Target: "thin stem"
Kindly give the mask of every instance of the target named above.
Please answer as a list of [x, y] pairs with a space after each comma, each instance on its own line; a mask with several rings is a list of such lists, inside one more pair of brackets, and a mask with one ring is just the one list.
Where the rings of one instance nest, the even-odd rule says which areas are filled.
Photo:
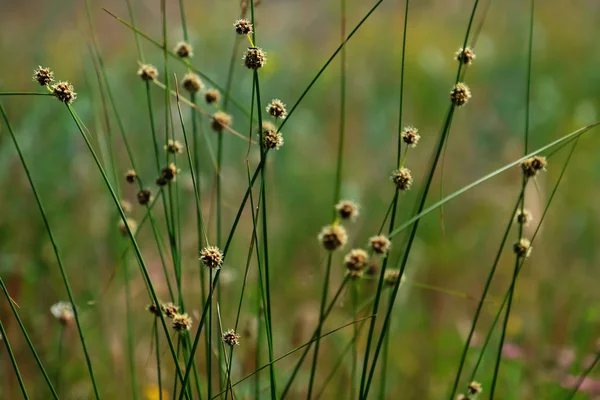
[[18, 380], [21, 391], [24, 399], [29, 399], [20, 371], [13, 352], [8, 338], [5, 330], [1, 321], [0, 322], [0, 334], [2, 335], [4, 343], [10, 358], [13, 369]]

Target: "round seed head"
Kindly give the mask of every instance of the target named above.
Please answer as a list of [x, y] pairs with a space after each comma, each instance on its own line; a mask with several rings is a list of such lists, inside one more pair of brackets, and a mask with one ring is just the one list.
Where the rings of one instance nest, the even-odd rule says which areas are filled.
[[404, 274], [401, 278], [400, 275], [400, 271], [397, 269], [387, 269], [384, 274], [384, 283], [389, 286], [394, 286], [398, 283], [399, 279], [401, 285], [405, 280]]
[[162, 187], [167, 185], [168, 184], [168, 180], [162, 175], [160, 175], [160, 176], [156, 178], [155, 182], [157, 186]]
[[165, 151], [166, 151], [173, 154], [182, 153], [183, 151], [183, 146], [179, 141], [175, 140], [169, 139], [164, 147]]
[[77, 97], [77, 93], [74, 92], [74, 88], [70, 83], [65, 81], [61, 81], [56, 84], [52, 85], [53, 95], [58, 98], [62, 102], [66, 104], [71, 104]]
[[393, 172], [390, 178], [394, 183], [399, 190], [408, 190], [412, 186], [413, 180], [409, 169], [403, 167], [397, 170], [393, 171]]
[[451, 91], [451, 100], [454, 105], [458, 107], [464, 106], [468, 102], [471, 97], [471, 92], [467, 85], [463, 83], [457, 83]]
[[230, 346], [240, 345], [239, 344], [239, 340], [240, 336], [232, 329], [229, 330], [223, 333], [222, 339], [224, 343]]
[[220, 99], [220, 93], [218, 90], [214, 89], [208, 89], [205, 93], [204, 97], [207, 104], [219, 103]]
[[546, 171], [547, 162], [546, 158], [542, 156], [534, 156], [522, 161], [521, 166], [523, 173], [525, 177], [530, 178], [536, 176], [539, 171]]
[[175, 164], [173, 162], [166, 167], [164, 167], [161, 171], [161, 175], [164, 179], [168, 181], [172, 181], [175, 180], [178, 170]]
[[468, 385], [468, 389], [467, 391], [469, 395], [477, 395], [481, 393], [482, 391], [482, 387], [481, 383], [474, 381]]
[[468, 47], [463, 50], [462, 46], [455, 54], [455, 59], [460, 62], [464, 64], [471, 64], [476, 57], [474, 52], [473, 49], [472, 49]]
[[382, 235], [377, 235], [379, 236], [374, 236], [369, 239], [369, 246], [371, 250], [375, 253], [380, 254], [386, 254], [389, 250], [391, 246], [391, 242], [386, 236]]
[[204, 85], [200, 78], [197, 74], [189, 73], [184, 76], [182, 80], [182, 84], [185, 89], [190, 93], [196, 93], [204, 89]]
[[532, 248], [529, 240], [525, 238], [522, 238], [512, 246], [515, 253], [518, 257], [524, 258], [529, 257]]
[[357, 271], [353, 270], [348, 270], [347, 268], [346, 272], [346, 276], [353, 280], [357, 280], [360, 279], [364, 275], [364, 271], [362, 270]]
[[369, 255], [365, 250], [361, 249], [353, 249], [345, 256], [344, 260], [344, 264], [347, 269], [351, 271], [362, 271], [366, 267], [369, 260]]
[[345, 245], [348, 239], [346, 231], [344, 227], [340, 225], [328, 225], [323, 227], [321, 231], [318, 236], [318, 240], [320, 241], [325, 249], [329, 251], [333, 251]]
[[[124, 236], [128, 236], [128, 230], [126, 225], [122, 218], [117, 222], [117, 226], [119, 230]], [[135, 235], [137, 228], [137, 223], [134, 219], [130, 218], [127, 218], [127, 224], [133, 235], [134, 233]]]
[[128, 183], [132, 183], [131, 184], [136, 182], [138, 177], [136, 172], [134, 170], [130, 169], [125, 174], [125, 178]]
[[262, 49], [255, 47], [249, 47], [246, 53], [243, 58], [245, 65], [247, 68], [256, 70], [262, 67], [266, 64], [267, 59], [266, 54]]
[[137, 75], [141, 77], [142, 80], [147, 81], [151, 81], [157, 79], [159, 74], [157, 68], [151, 65], [147, 64], [142, 64], [139, 68], [137, 72]]
[[50, 307], [50, 312], [61, 324], [66, 325], [70, 323], [74, 318], [74, 313], [72, 304], [69, 302], [60, 301]]
[[144, 189], [139, 191], [137, 195], [138, 203], [141, 205], [147, 205], [152, 199], [152, 192], [148, 189]]
[[416, 147], [419, 141], [420, 137], [418, 133], [418, 129], [415, 128], [411, 126], [409, 126], [404, 128], [401, 134], [401, 137], [404, 142], [408, 145], [412, 147]]
[[173, 318], [177, 315], [179, 308], [179, 307], [170, 302], [166, 303], [161, 304], [161, 311], [169, 318]]
[[34, 69], [33, 80], [37, 82], [42, 86], [48, 86], [54, 79], [53, 80], [54, 75], [52, 71], [48, 68], [44, 68], [40, 66], [35, 71]]
[[211, 125], [213, 129], [217, 132], [222, 132], [223, 128], [226, 127], [230, 126], [232, 121], [232, 117], [228, 114], [224, 112], [220, 111], [217, 111], [213, 116], [213, 117]]
[[253, 30], [253, 27], [251, 23], [246, 19], [238, 19], [234, 24], [235, 30], [238, 35], [243, 36], [250, 34]]
[[161, 312], [161, 310], [159, 306], [158, 306], [154, 303], [153, 303], [146, 306], [146, 310], [153, 314], [154, 316], [159, 317]]
[[187, 315], [189, 314], [175, 314], [172, 319], [172, 325], [173, 329], [179, 333], [184, 333], [190, 330], [191, 330], [192, 324], [192, 319]]
[[275, 118], [279, 118], [283, 119], [287, 116], [287, 111], [285, 105], [278, 99], [274, 99], [267, 105], [266, 110], [269, 114]]
[[281, 133], [276, 131], [276, 130], [272, 124], [263, 123], [263, 139], [264, 147], [268, 149], [273, 149], [278, 150], [282, 146], [284, 142], [283, 137]]
[[174, 49], [174, 52], [181, 58], [189, 58], [193, 56], [193, 51], [192, 46], [188, 43], [182, 41], [182, 42], [177, 43], [177, 44]]
[[215, 269], [219, 269], [223, 262], [223, 253], [218, 247], [214, 246], [207, 246], [201, 250], [200, 255], [200, 259], [204, 265], [210, 268]]
[[517, 211], [516, 220], [518, 223], [524, 226], [528, 226], [529, 222], [533, 220], [533, 218], [529, 210], [523, 209], [525, 210], [519, 210]]
[[340, 218], [344, 220], [354, 220], [359, 214], [359, 208], [357, 204], [351, 201], [347, 200], [343, 200], [336, 204], [335, 208], [337, 211]]

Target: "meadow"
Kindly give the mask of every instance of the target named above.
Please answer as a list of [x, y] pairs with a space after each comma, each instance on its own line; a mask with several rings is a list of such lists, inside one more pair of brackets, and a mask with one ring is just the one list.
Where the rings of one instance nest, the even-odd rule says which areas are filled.
[[0, 205], [0, 399], [441, 399], [453, 400], [600, 399], [600, 299], [597, 243], [600, 239], [598, 114], [600, 3], [594, 0], [401, 0], [219, 0], [90, 0], [32, 1], [0, 0], [0, 181], [3, 186]]

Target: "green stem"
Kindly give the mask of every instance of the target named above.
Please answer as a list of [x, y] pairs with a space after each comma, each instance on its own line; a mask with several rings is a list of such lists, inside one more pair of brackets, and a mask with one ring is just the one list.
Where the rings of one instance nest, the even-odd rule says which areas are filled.
[[12, 366], [18, 380], [21, 391], [25, 400], [29, 399], [20, 371], [13, 352], [8, 338], [5, 330], [1, 321], [0, 322], [0, 334], [2, 335], [4, 343], [10, 358]]
[[126, 324], [128, 348], [128, 357], [132, 390], [134, 399], [138, 399], [139, 397], [135, 364], [135, 348], [134, 339], [135, 335], [133, 325], [133, 314], [131, 308], [131, 297], [130, 286], [129, 267], [128, 263], [125, 263], [123, 270], [125, 285], [126, 314], [127, 318]]

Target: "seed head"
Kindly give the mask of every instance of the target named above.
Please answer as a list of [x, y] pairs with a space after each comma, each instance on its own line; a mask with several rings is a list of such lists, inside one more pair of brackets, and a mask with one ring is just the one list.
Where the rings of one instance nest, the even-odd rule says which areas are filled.
[[346, 220], [354, 220], [359, 214], [359, 209], [357, 204], [351, 201], [347, 200], [343, 200], [336, 204], [335, 208], [337, 211], [341, 219]]
[[213, 116], [211, 127], [217, 132], [222, 132], [223, 128], [226, 127], [230, 126], [232, 121], [232, 117], [228, 114], [224, 112], [220, 111], [217, 111]]
[[164, 167], [161, 171], [161, 177], [168, 181], [172, 181], [175, 180], [178, 170], [175, 164], [173, 162], [166, 167]]
[[142, 64], [139, 68], [137, 72], [137, 75], [141, 77], [142, 80], [147, 81], [151, 81], [157, 79], [159, 74], [157, 68], [149, 64]]
[[200, 255], [200, 259], [204, 265], [210, 268], [215, 269], [219, 269], [223, 262], [223, 253], [218, 247], [214, 246], [207, 246], [201, 250]]
[[340, 225], [328, 225], [323, 227], [321, 231], [318, 236], [318, 239], [326, 250], [333, 251], [345, 245], [348, 239], [346, 231], [344, 227]]
[[177, 315], [179, 308], [179, 307], [170, 302], [166, 303], [161, 304], [161, 309], [164, 314], [169, 318], [173, 318]]
[[474, 381], [468, 385], [468, 389], [467, 391], [469, 395], [476, 395], [481, 393], [482, 391], [482, 387], [481, 383]]
[[403, 283], [405, 280], [404, 274], [401, 279], [400, 276], [400, 271], [397, 269], [387, 269], [384, 274], [384, 283], [389, 286], [395, 286], [397, 283], [400, 278], [400, 283]]
[[346, 276], [353, 280], [357, 280], [360, 279], [364, 275], [364, 271], [362, 270], [358, 271], [346, 269]]
[[240, 336], [232, 329], [229, 330], [223, 333], [222, 338], [223, 342], [228, 345], [231, 346], [239, 345], [239, 340]]
[[35, 71], [34, 69], [33, 80], [37, 82], [42, 86], [48, 86], [54, 79], [53, 80], [54, 75], [52, 71], [48, 68], [43, 68], [40, 66]]
[[266, 64], [267, 59], [266, 54], [262, 49], [255, 47], [248, 47], [247, 52], [243, 58], [245, 65], [247, 68], [256, 70], [262, 67]]
[[131, 213], [132, 209], [132, 206], [130, 202], [124, 199], [122, 199], [120, 203], [121, 207], [123, 210], [125, 214], [127, 214]]
[[187, 315], [189, 314], [175, 314], [172, 319], [172, 325], [173, 329], [179, 333], [184, 333], [187, 331], [191, 330], [192, 324], [192, 319]]
[[471, 64], [476, 57], [474, 52], [472, 48], [467, 47], [463, 50], [462, 46], [455, 54], [455, 59], [460, 62], [464, 64]]
[[61, 324], [66, 325], [70, 323], [74, 318], [74, 313], [72, 303], [68, 302], [61, 301], [51, 306], [50, 311], [53, 316], [60, 321]]
[[[122, 218], [117, 222], [117, 226], [119, 230], [124, 236], [128, 236], [128, 230], [126, 225]], [[135, 234], [137, 229], [137, 223], [134, 219], [130, 218], [127, 218], [126, 220], [130, 230], [131, 230], [132, 234]]]
[[415, 128], [411, 126], [406, 126], [403, 130], [401, 134], [401, 137], [404, 142], [408, 145], [412, 147], [416, 147], [419, 141], [420, 137], [418, 133], [418, 129]]
[[175, 140], [169, 139], [167, 143], [164, 147], [165, 151], [174, 154], [178, 153], [182, 153], [183, 150], [183, 146], [179, 141]]
[[142, 189], [144, 190], [140, 190], [137, 194], [138, 203], [141, 205], [147, 205], [152, 199], [152, 192], [148, 189]]
[[529, 257], [532, 248], [529, 240], [525, 238], [522, 238], [512, 246], [515, 253], [518, 257], [524, 258]]
[[534, 156], [527, 159], [522, 162], [521, 165], [522, 170], [525, 177], [530, 178], [536, 176], [539, 171], [546, 171], [547, 162], [546, 158], [542, 156]]
[[374, 253], [381, 254], [386, 254], [389, 250], [391, 246], [391, 242], [386, 236], [382, 235], [377, 235], [379, 236], [374, 236], [369, 239], [369, 246]]
[[344, 264], [347, 269], [351, 271], [362, 271], [366, 267], [369, 260], [369, 255], [365, 250], [361, 249], [353, 249], [345, 256], [344, 260]]
[[523, 209], [525, 210], [519, 210], [517, 211], [516, 220], [519, 224], [526, 226], [530, 223], [529, 222], [533, 220], [533, 218], [529, 210]]
[[273, 149], [278, 150], [282, 146], [284, 142], [282, 134], [276, 130], [272, 124], [263, 123], [263, 139], [264, 147], [268, 149]]
[[253, 30], [253, 27], [251, 23], [246, 19], [238, 19], [234, 24], [235, 30], [238, 35], [243, 36], [250, 34]]
[[464, 106], [468, 102], [471, 97], [471, 92], [467, 85], [463, 83], [457, 83], [451, 91], [451, 95], [450, 97], [453, 104], [458, 107]]
[[220, 99], [220, 93], [218, 90], [214, 89], [208, 89], [205, 93], [204, 97], [207, 104], [219, 103]]
[[161, 312], [161, 310], [159, 306], [158, 306], [154, 303], [153, 303], [146, 306], [146, 310], [148, 311], [157, 317], [159, 317]]
[[393, 171], [390, 178], [394, 183], [399, 190], [408, 190], [412, 186], [413, 180], [409, 169], [403, 167], [399, 169], [394, 171]]
[[283, 119], [287, 116], [287, 111], [284, 104], [278, 99], [274, 99], [267, 105], [266, 110], [269, 114], [275, 118], [279, 118]]
[[52, 85], [53, 95], [58, 98], [62, 102], [66, 104], [71, 104], [77, 97], [77, 93], [74, 92], [74, 88], [70, 83], [65, 81], [61, 81], [56, 84]]
[[174, 51], [180, 58], [191, 58], [193, 55], [193, 51], [192, 46], [188, 43], [181, 41], [175, 46]]
[[199, 76], [190, 72], [183, 77], [182, 82], [183, 87], [189, 92], [192, 93], [196, 93], [204, 89], [204, 85]]
[[135, 183], [138, 177], [136, 172], [134, 170], [130, 169], [125, 174], [125, 178], [128, 183]]
[[155, 182], [157, 186], [162, 187], [167, 185], [168, 184], [168, 180], [162, 175], [160, 175], [160, 176], [156, 178]]

